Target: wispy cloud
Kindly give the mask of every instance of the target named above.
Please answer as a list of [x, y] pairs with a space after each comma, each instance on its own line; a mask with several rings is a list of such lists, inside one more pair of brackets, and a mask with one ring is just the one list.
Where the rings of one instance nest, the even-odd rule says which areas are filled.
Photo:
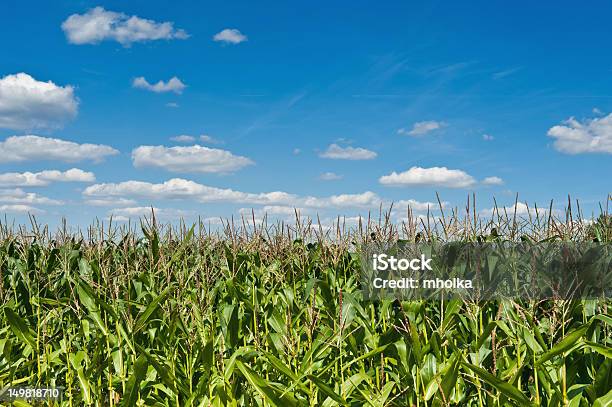
[[522, 69], [522, 67], [514, 67], [512, 68], [500, 71], [493, 73], [492, 77], [497, 80], [500, 79], [507, 77], [516, 73]]
[[333, 172], [325, 172], [320, 175], [319, 178], [320, 179], [324, 181], [333, 181], [342, 179], [344, 177], [341, 175], [337, 174]]
[[181, 143], [191, 143], [195, 141], [195, 137], [188, 135], [177, 135], [179, 136], [174, 136], [169, 139], [172, 141], [173, 141]]
[[447, 123], [440, 121], [429, 120], [431, 121], [422, 121], [414, 123], [410, 130], [403, 128], [398, 129], [397, 133], [401, 135], [418, 136], [422, 136], [429, 133], [447, 126]]

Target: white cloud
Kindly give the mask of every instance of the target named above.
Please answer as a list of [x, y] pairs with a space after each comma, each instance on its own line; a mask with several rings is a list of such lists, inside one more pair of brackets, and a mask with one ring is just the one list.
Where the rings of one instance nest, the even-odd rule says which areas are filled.
[[0, 163], [16, 162], [20, 162], [32, 160], [55, 160], [67, 162], [75, 162], [89, 160], [96, 162], [103, 161], [106, 157], [118, 154], [119, 152], [110, 146], [95, 144], [80, 144], [73, 142], [54, 138], [50, 138], [32, 135], [27, 135], [23, 136], [13, 136], [9, 137], [0, 143]]
[[444, 127], [447, 125], [445, 122], [439, 121], [423, 121], [419, 122], [415, 122], [411, 130], [406, 130], [408, 129], [402, 128], [398, 129], [397, 133], [401, 135], [421, 136]]
[[339, 180], [343, 178], [343, 176], [332, 172], [327, 172], [323, 173], [318, 177], [322, 180], [326, 181], [330, 181]]
[[483, 134], [482, 137], [483, 140], [486, 141], [490, 141], [494, 140], [494, 136], [487, 134]]
[[8, 205], [0, 205], [0, 213], [20, 213], [41, 214], [46, 212], [42, 210], [29, 205], [15, 204]]
[[560, 125], [555, 126], [549, 129], [547, 135], [555, 139], [554, 144], [555, 149], [563, 153], [570, 154], [593, 153], [605, 153], [612, 154], [612, 113], [606, 116], [587, 120], [581, 122], [572, 117]]
[[169, 208], [161, 208], [141, 206], [142, 207], [135, 207], [117, 208], [113, 209], [108, 212], [109, 218], [112, 216], [112, 220], [121, 222], [130, 220], [131, 219], [137, 219], [145, 217], [151, 217], [153, 211], [157, 219], [170, 220], [184, 218], [193, 214], [191, 211], [180, 210]]
[[254, 164], [254, 162], [248, 158], [241, 156], [237, 156], [226, 150], [210, 148], [198, 145], [184, 147], [180, 146], [173, 147], [157, 146], [141, 146], [133, 150], [132, 155], [133, 163], [135, 167], [156, 167], [165, 169], [172, 172], [230, 173], [236, 171], [246, 166]]
[[188, 135], [178, 135], [180, 136], [175, 136], [170, 138], [171, 142], [172, 141], [183, 143], [191, 143], [195, 141], [195, 137]]
[[299, 204], [305, 206], [316, 208], [339, 207], [361, 207], [370, 208], [376, 206], [381, 202], [381, 199], [375, 192], [367, 191], [363, 193], [353, 194], [341, 194], [323, 198], [313, 197], [305, 197], [298, 200]]
[[110, 199], [91, 199], [85, 200], [85, 204], [93, 206], [109, 207], [113, 206], [115, 207], [132, 206], [136, 205], [136, 201], [131, 199], [119, 198], [115, 197]]
[[143, 89], [151, 91], [157, 93], [169, 92], [173, 92], [180, 95], [187, 86], [178, 78], [175, 76], [165, 82], [161, 80], [154, 84], [149, 83], [144, 77], [138, 77], [133, 80], [132, 85], [135, 88]]
[[182, 29], [175, 29], [172, 22], [158, 22], [136, 16], [131, 16], [118, 12], [108, 11], [101, 7], [96, 7], [83, 14], [72, 14], [63, 22], [61, 26], [69, 42], [75, 44], [96, 44], [106, 40], [114, 40], [125, 46], [129, 46], [135, 42], [142, 42], [165, 39], [185, 39], [190, 36]]
[[197, 137], [189, 135], [181, 135], [169, 138], [171, 140], [176, 142], [185, 143], [194, 143], [198, 138], [201, 143], [217, 144], [221, 144], [221, 141], [211, 136], [204, 134]]
[[[202, 203], [221, 202], [262, 206], [265, 211], [279, 215], [293, 213], [293, 207], [299, 208], [303, 211], [334, 208], [359, 208], [370, 209], [377, 208], [382, 204], [384, 208], [389, 206], [392, 202], [383, 199], [375, 193], [370, 191], [354, 194], [341, 194], [324, 197], [302, 196], [280, 191], [261, 193], [251, 193], [203, 185], [192, 181], [179, 178], [175, 178], [158, 184], [139, 181], [128, 181], [117, 183], [96, 184], [86, 188], [83, 193], [84, 197], [89, 200], [112, 201], [116, 199], [142, 199], [148, 203], [161, 200], [190, 200]], [[396, 202], [394, 206], [396, 210], [405, 210], [409, 204], [414, 211], [423, 211], [430, 207], [437, 207], [437, 203], [421, 202], [411, 199]]]
[[275, 192], [255, 194], [207, 186], [192, 181], [179, 178], [174, 178], [159, 184], [137, 181], [127, 181], [119, 183], [109, 183], [97, 184], [87, 187], [83, 193], [86, 197], [102, 197], [107, 199], [111, 197], [124, 197], [152, 199], [193, 199], [201, 203], [214, 202], [224, 202], [265, 204], [291, 204], [296, 201], [297, 196], [281, 192]]
[[209, 135], [203, 134], [199, 136], [200, 141], [204, 143], [217, 144], [221, 143], [221, 141]]
[[0, 79], [0, 128], [21, 130], [43, 128], [59, 128], [65, 122], [74, 118], [78, 111], [78, 101], [74, 94], [74, 88], [70, 86], [59, 86], [51, 81], [45, 82], [37, 80], [25, 73], [11, 74]]
[[233, 44], [237, 44], [248, 40], [248, 38], [237, 29], [224, 29], [218, 33], [213, 36], [213, 41]]
[[127, 181], [119, 183], [110, 183], [96, 184], [88, 187], [83, 191], [83, 195], [88, 198], [94, 198], [111, 199], [112, 197], [139, 198], [150, 200], [179, 199], [190, 199], [201, 203], [218, 202], [241, 203], [256, 205], [272, 205], [319, 208], [336, 207], [372, 207], [383, 201], [374, 193], [369, 191], [358, 194], [342, 194], [322, 198], [309, 196], [301, 197], [297, 195], [279, 191], [263, 193], [251, 193], [207, 186], [192, 181], [179, 178], [174, 178], [159, 184], [137, 181]]
[[514, 67], [509, 69], [493, 73], [492, 77], [496, 80], [504, 78], [513, 74], [521, 70], [523, 68], [521, 67]]
[[325, 151], [319, 154], [320, 158], [334, 159], [357, 160], [368, 160], [373, 159], [377, 157], [377, 153], [373, 151], [362, 148], [346, 147], [342, 147], [334, 143], [329, 146]]
[[297, 208], [286, 206], [271, 205], [267, 205], [262, 208], [262, 212], [274, 215], [278, 215], [295, 216], [296, 209], [298, 213], [305, 211], [303, 208]]
[[267, 205], [258, 209], [250, 208], [240, 208], [239, 212], [245, 219], [250, 220], [254, 213], [256, 222], [261, 221], [266, 216], [269, 218], [276, 218], [288, 220], [294, 220], [296, 215], [296, 209], [300, 216], [306, 212], [311, 212], [307, 209], [301, 208], [296, 208], [292, 206], [272, 205]]
[[[435, 209], [439, 209], [439, 204], [436, 202], [422, 202], [411, 199], [407, 200], [401, 200], [394, 203], [394, 209], [405, 212], [409, 206], [412, 211], [420, 212]], [[449, 202], [441, 202], [443, 209]]]
[[[536, 212], [535, 206], [530, 207], [525, 203], [521, 202], [517, 202], [516, 205], [494, 208], [496, 207], [481, 210], [480, 213], [485, 216], [489, 217], [495, 214], [496, 215], [505, 216], [506, 214], [509, 216], [513, 216], [516, 208], [516, 215], [520, 217], [530, 216], [535, 216], [538, 214], [541, 216], [548, 212], [548, 210], [543, 208], [538, 208]], [[553, 213], [557, 212], [553, 208]]]
[[299, 148], [294, 148], [293, 150], [293, 154], [295, 155], [299, 155], [301, 153], [301, 149]]
[[34, 193], [28, 193], [18, 188], [13, 189], [0, 189], [0, 203], [17, 204], [31, 204], [54, 205], [60, 205], [64, 202], [45, 197]]
[[487, 177], [483, 179], [482, 184], [487, 185], [503, 185], [504, 183], [503, 179], [499, 177], [495, 176], [490, 176], [492, 177]]
[[445, 167], [439, 167], [423, 168], [414, 166], [408, 170], [400, 173], [394, 172], [388, 175], [383, 176], [379, 178], [379, 182], [384, 185], [393, 186], [436, 186], [454, 188], [462, 188], [469, 187], [475, 184], [475, 179], [464, 171], [449, 169]]
[[164, 105], [167, 107], [174, 108], [178, 108], [179, 106], [179, 104], [175, 102], [169, 102]]
[[87, 172], [77, 168], [73, 168], [63, 172], [56, 170], [46, 170], [34, 173], [30, 172], [16, 173], [16, 172], [0, 174], [0, 186], [45, 186], [53, 182], [95, 182], [95, 175], [91, 172]]

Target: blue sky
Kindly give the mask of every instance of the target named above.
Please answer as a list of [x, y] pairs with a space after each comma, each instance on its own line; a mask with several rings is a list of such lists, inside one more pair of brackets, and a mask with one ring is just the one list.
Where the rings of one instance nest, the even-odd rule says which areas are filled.
[[227, 3], [130, 1], [126, 2], [53, 1], [3, 4], [0, 23], [0, 211], [22, 223], [29, 212], [54, 225], [64, 215], [71, 224], [82, 224], [114, 214], [118, 220], [141, 215], [144, 207], [155, 206], [165, 219], [230, 216], [252, 208], [285, 218], [294, 206], [309, 214], [356, 216], [393, 201], [399, 203], [398, 220], [408, 204], [421, 213], [437, 192], [449, 207], [464, 207], [467, 194], [475, 192], [484, 214], [495, 196], [501, 205], [511, 205], [517, 192], [520, 200], [547, 206], [551, 198], [561, 205], [570, 193], [589, 215], [612, 191], [612, 54], [607, 50], [612, 31], [609, 21], [612, 5], [602, 1], [583, 8], [577, 3], [512, 3], [392, 2], [376, 6], [369, 2], [311, 2], [307, 4], [232, 2]]

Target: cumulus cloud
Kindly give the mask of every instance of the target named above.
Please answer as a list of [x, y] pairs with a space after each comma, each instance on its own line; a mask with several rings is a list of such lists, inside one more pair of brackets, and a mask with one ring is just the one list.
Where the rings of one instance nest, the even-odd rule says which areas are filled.
[[492, 177], [487, 177], [483, 179], [482, 184], [487, 185], [503, 185], [504, 183], [503, 179], [499, 177], [495, 176], [490, 176]]
[[41, 214], [46, 212], [30, 205], [14, 204], [10, 204], [8, 205], [0, 205], [0, 212], [7, 213], [22, 214], [26, 213], [35, 214]]
[[373, 192], [367, 191], [363, 193], [353, 194], [341, 194], [323, 198], [313, 197], [306, 197], [299, 200], [299, 207], [300, 205], [316, 208], [337, 207], [373, 207], [382, 201], [379, 196]]
[[106, 157], [118, 154], [119, 152], [110, 146], [97, 144], [80, 144], [73, 142], [55, 138], [50, 138], [32, 135], [26, 135], [24, 136], [13, 136], [9, 137], [0, 143], [0, 163], [19, 162], [35, 160], [56, 160], [66, 162], [75, 162], [89, 160], [96, 162], [103, 161]]
[[384, 185], [391, 186], [436, 186], [454, 188], [463, 188], [472, 186], [476, 183], [475, 179], [464, 171], [439, 167], [423, 168], [414, 166], [408, 170], [400, 173], [394, 172], [388, 175], [383, 176], [379, 178], [379, 182]]
[[111, 217], [115, 221], [123, 222], [132, 219], [138, 219], [144, 217], [150, 217], [154, 212], [156, 219], [171, 220], [187, 217], [194, 214], [190, 211], [168, 208], [163, 208], [140, 206], [142, 207], [133, 207], [117, 208], [113, 209], [108, 212], [109, 218]]
[[119, 197], [153, 199], [192, 199], [202, 203], [217, 202], [251, 203], [256, 204], [277, 204], [281, 203], [292, 204], [297, 196], [281, 192], [274, 192], [257, 194], [207, 186], [192, 181], [179, 178], [174, 178], [159, 184], [137, 181], [127, 181], [119, 183], [109, 183], [97, 184], [87, 187], [82, 193], [87, 197]]
[[333, 159], [356, 160], [368, 160], [373, 159], [377, 157], [377, 153], [373, 151], [362, 148], [346, 147], [342, 147], [334, 143], [329, 146], [325, 151], [318, 155], [322, 158]]
[[441, 121], [422, 121], [420, 122], [416, 122], [410, 130], [403, 128], [398, 129], [397, 133], [401, 135], [417, 136], [421, 136], [431, 132], [442, 128], [446, 126], [446, 123]]
[[548, 136], [554, 138], [554, 148], [563, 153], [570, 154], [593, 153], [605, 153], [612, 154], [612, 113], [603, 117], [586, 120], [581, 122], [572, 117], [564, 122], [564, 124], [554, 126], [548, 130]]
[[133, 163], [135, 167], [158, 167], [173, 172], [186, 173], [227, 173], [236, 171], [246, 166], [254, 164], [249, 158], [235, 155], [226, 150], [210, 148], [198, 145], [184, 147], [180, 146], [173, 147], [157, 146], [141, 146], [133, 150], [132, 155]]
[[135, 88], [143, 89], [157, 93], [173, 92], [180, 95], [187, 86], [178, 78], [175, 76], [165, 82], [161, 80], [154, 84], [150, 83], [143, 77], [138, 77], [133, 80], [132, 85]]
[[289, 221], [295, 219], [296, 213], [301, 216], [306, 213], [311, 213], [311, 210], [303, 208], [297, 208], [292, 206], [272, 205], [267, 205], [257, 209], [251, 208], [240, 208], [239, 212], [248, 222], [255, 215], [255, 222], [261, 222], [264, 218], [277, 220], [281, 219]]
[[[517, 216], [521, 217], [528, 216], [534, 216], [539, 215], [541, 216], [547, 213], [549, 210], [542, 208], [535, 209], [535, 204], [532, 208], [525, 203], [521, 202], [516, 202], [518, 203], [509, 206], [496, 208], [494, 207], [481, 210], [480, 213], [485, 216], [488, 217], [495, 215], [505, 216], [506, 214], [509, 216], [513, 216], [515, 212]], [[553, 208], [553, 214], [557, 211]]]
[[0, 186], [27, 186], [31, 187], [36, 186], [46, 186], [53, 182], [95, 182], [95, 175], [91, 172], [84, 171], [77, 168], [73, 168], [66, 171], [52, 170], [46, 170], [34, 173], [32, 172], [26, 172], [20, 173], [14, 172], [4, 173], [0, 174]]
[[[380, 206], [387, 207], [391, 205], [391, 201], [383, 199], [372, 191], [352, 194], [341, 194], [323, 197], [303, 196], [280, 191], [257, 193], [252, 193], [223, 188], [211, 187], [190, 180], [176, 178], [160, 183], [152, 183], [132, 180], [118, 183], [102, 183], [89, 186], [82, 192], [88, 203], [96, 199], [107, 203], [119, 199], [135, 201], [140, 199], [148, 204], [155, 201], [164, 200], [188, 200], [201, 203], [225, 202], [226, 203], [262, 206], [265, 211], [278, 215], [293, 213], [293, 208], [298, 208], [302, 211], [313, 211], [318, 209], [341, 208], [355, 208], [372, 209]], [[394, 205], [395, 210], [405, 211], [409, 205], [413, 211], [425, 211], [429, 208], [438, 208], [438, 203], [416, 201], [412, 199], [396, 201]], [[443, 206], [448, 203], [443, 202]]]
[[60, 205], [64, 202], [45, 197], [34, 193], [30, 193], [26, 192], [19, 188], [13, 189], [0, 189], [0, 203], [17, 204], [23, 204], [27, 205], [31, 204], [54, 205]]
[[326, 181], [330, 181], [339, 180], [343, 178], [343, 176], [332, 172], [327, 172], [323, 173], [318, 177], [322, 180]]
[[45, 82], [37, 80], [24, 72], [12, 75], [8, 75], [0, 79], [0, 127], [19, 130], [43, 128], [60, 128], [65, 122], [74, 118], [78, 111], [78, 101], [74, 94], [73, 86], [60, 86], [50, 81]]
[[222, 30], [213, 36], [213, 40], [217, 42], [221, 42], [229, 44], [238, 44], [249, 39], [237, 29], [228, 29], [230, 28]]
[[[439, 203], [435, 202], [422, 202], [412, 199], [407, 200], [401, 200], [394, 203], [394, 209], [400, 211], [405, 212], [409, 207], [412, 211], [421, 212], [434, 209], [439, 208]], [[443, 209], [449, 202], [441, 202]]]
[[106, 40], [116, 41], [125, 46], [130, 46], [132, 43], [166, 39], [185, 39], [190, 36], [182, 29], [175, 29], [172, 22], [157, 22], [153, 20], [127, 15], [123, 13], [105, 10], [101, 7], [96, 7], [83, 14], [72, 14], [63, 22], [61, 26], [69, 42], [73, 44], [96, 44]]
[[487, 134], [483, 134], [482, 137], [483, 140], [486, 141], [490, 141], [494, 140], [494, 136]]
[[212, 187], [200, 184], [193, 181], [179, 178], [175, 178], [161, 183], [153, 183], [138, 181], [127, 181], [119, 183], [109, 183], [95, 184], [88, 187], [82, 192], [87, 199], [110, 199], [114, 197], [121, 197], [131, 199], [161, 200], [172, 199], [188, 199], [202, 203], [219, 202], [238, 203], [254, 205], [271, 205], [297, 207], [324, 208], [333, 207], [374, 207], [381, 203], [382, 199], [376, 194], [370, 191], [354, 194], [343, 194], [326, 197], [300, 196], [286, 192], [278, 191], [259, 193], [252, 193], [223, 188]]

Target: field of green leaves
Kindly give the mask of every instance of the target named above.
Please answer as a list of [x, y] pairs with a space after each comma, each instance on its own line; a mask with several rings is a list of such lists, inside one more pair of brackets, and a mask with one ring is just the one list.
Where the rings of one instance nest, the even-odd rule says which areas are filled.
[[610, 300], [489, 301], [477, 303], [459, 300], [395, 301], [365, 301], [360, 290], [358, 245], [369, 240], [474, 240], [509, 239], [596, 241], [609, 245], [612, 240], [612, 218], [605, 213], [591, 223], [567, 214], [561, 219], [535, 212], [535, 218], [518, 219], [516, 214], [499, 213], [486, 223], [468, 213], [424, 218], [410, 216], [402, 225], [393, 225], [385, 214], [348, 229], [340, 221], [330, 229], [298, 219], [292, 225], [242, 220], [213, 232], [201, 224], [164, 226], [149, 218], [136, 228], [97, 225], [81, 233], [62, 229], [54, 233], [34, 223], [27, 228], [0, 226], [0, 386], [62, 386], [63, 401], [44, 405], [83, 406], [232, 406], [334, 406], [338, 405], [407, 406], [483, 406], [528, 405], [612, 406], [612, 320]]

